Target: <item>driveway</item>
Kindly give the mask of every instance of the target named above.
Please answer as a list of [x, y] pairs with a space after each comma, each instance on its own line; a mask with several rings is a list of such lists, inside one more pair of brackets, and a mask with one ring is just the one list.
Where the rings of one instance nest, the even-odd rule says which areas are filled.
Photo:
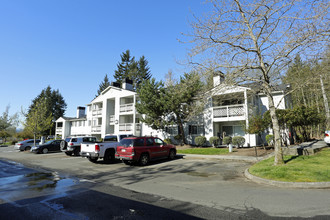
[[245, 179], [243, 171], [252, 164], [248, 162], [208, 159], [201, 159], [195, 158], [189, 159], [181, 158], [171, 161], [166, 160], [153, 163], [146, 167], [132, 166], [127, 166], [120, 162], [112, 164], [105, 164], [101, 162], [94, 164], [84, 158], [76, 157], [69, 157], [61, 153], [41, 155], [32, 154], [28, 152], [15, 152], [11, 146], [5, 148], [0, 148], [0, 158], [17, 161], [31, 167], [41, 167], [50, 170], [54, 170], [86, 180], [95, 183], [100, 183], [112, 186], [120, 187], [134, 191], [192, 203], [230, 212], [240, 213], [244, 216], [251, 212], [260, 212], [261, 216], [274, 217], [321, 217], [330, 216], [330, 190], [326, 189], [319, 189], [309, 190], [280, 188], [258, 184]]

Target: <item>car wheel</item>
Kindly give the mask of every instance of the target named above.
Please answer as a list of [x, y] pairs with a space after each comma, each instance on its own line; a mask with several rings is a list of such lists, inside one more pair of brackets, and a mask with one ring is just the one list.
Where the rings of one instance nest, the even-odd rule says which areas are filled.
[[25, 146], [25, 151], [27, 151], [31, 150], [31, 146], [27, 146], [26, 148]]
[[169, 155], [168, 159], [169, 158], [171, 160], [175, 159], [176, 154], [175, 150], [170, 150]]
[[149, 162], [149, 155], [147, 154], [143, 154], [140, 156], [139, 163], [142, 167], [143, 166], [147, 165]]
[[104, 162], [108, 163], [116, 161], [115, 160], [115, 152], [112, 150], [108, 150], [105, 152], [104, 159], [103, 157]]
[[93, 163], [96, 163], [98, 159], [99, 158], [92, 158], [88, 157], [88, 160]]
[[43, 148], [42, 151], [43, 154], [47, 154], [48, 152], [48, 148]]
[[68, 156], [71, 156], [72, 154], [72, 152], [70, 151], [68, 151], [64, 153]]
[[63, 140], [63, 141], [60, 142], [60, 148], [61, 150], [65, 150], [67, 147], [67, 142]]

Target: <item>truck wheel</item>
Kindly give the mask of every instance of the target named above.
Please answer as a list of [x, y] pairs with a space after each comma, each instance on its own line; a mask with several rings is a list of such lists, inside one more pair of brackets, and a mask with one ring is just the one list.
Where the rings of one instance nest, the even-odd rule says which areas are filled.
[[145, 153], [141, 155], [139, 160], [139, 164], [142, 166], [144, 166], [148, 164], [149, 162], [149, 155]]
[[72, 154], [72, 152], [70, 151], [68, 151], [64, 153], [68, 156], [71, 156]]
[[88, 157], [88, 160], [93, 163], [96, 163], [98, 159], [99, 158], [92, 158]]
[[80, 149], [76, 147], [74, 151], [74, 155], [76, 156], [80, 156]]
[[114, 162], [115, 160], [115, 152], [111, 150], [107, 150], [105, 153], [104, 157], [103, 159], [105, 163], [107, 163]]

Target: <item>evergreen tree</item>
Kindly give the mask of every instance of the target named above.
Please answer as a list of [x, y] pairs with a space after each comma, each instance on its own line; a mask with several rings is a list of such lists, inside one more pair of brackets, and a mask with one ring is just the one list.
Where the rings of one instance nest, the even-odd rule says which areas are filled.
[[103, 80], [99, 85], [99, 89], [98, 89], [96, 97], [97, 95], [98, 97], [101, 93], [103, 91], [108, 87], [110, 86], [110, 83], [107, 75], [106, 74]]
[[183, 77], [181, 77], [179, 83], [165, 89], [163, 82], [156, 82], [154, 78], [150, 80], [144, 80], [137, 91], [140, 99], [136, 106], [138, 113], [145, 114], [145, 118], [141, 120], [155, 129], [164, 129], [165, 125], [176, 124], [179, 128], [179, 132], [184, 143], [185, 137], [183, 126], [188, 117], [197, 115], [196, 97], [203, 87], [198, 74], [193, 72], [194, 73], [185, 73]]
[[121, 57], [121, 61], [117, 65], [117, 69], [115, 72], [114, 77], [118, 83], [122, 83], [124, 82], [126, 78], [131, 79], [133, 82], [133, 89], [136, 90], [142, 82], [144, 80], [149, 80], [151, 77], [150, 69], [148, 65], [148, 62], [143, 55], [138, 61], [135, 61], [135, 56], [131, 57], [130, 51], [128, 49], [126, 52], [122, 53]]
[[136, 104], [136, 108], [138, 112], [146, 115], [141, 120], [154, 129], [162, 129], [166, 126], [166, 122], [163, 117], [168, 114], [168, 110], [166, 106], [167, 103], [166, 98], [166, 91], [164, 85], [160, 80], [160, 82], [156, 82], [155, 78], [151, 78], [153, 79], [143, 81], [140, 87], [138, 88], [137, 92], [139, 96], [139, 100]]
[[55, 128], [55, 120], [56, 120], [64, 115], [67, 105], [64, 99], [60, 93], [59, 90], [52, 90], [50, 86], [46, 87], [48, 88], [43, 89], [39, 95], [34, 99], [32, 100], [32, 104], [30, 105], [28, 111], [29, 115], [34, 108], [40, 101], [41, 100], [45, 99], [46, 105], [47, 106], [46, 110], [46, 114], [48, 115], [52, 115], [52, 119], [53, 123], [52, 125], [46, 133], [51, 134], [55, 133], [53, 132]]
[[117, 69], [115, 72], [114, 76], [115, 80], [119, 83], [123, 83], [124, 82], [126, 78], [128, 78], [132, 79], [133, 72], [136, 71], [136, 66], [135, 59], [133, 56], [132, 58], [129, 50], [126, 50], [126, 52], [123, 52], [121, 56], [121, 63], [120, 61], [117, 65]]

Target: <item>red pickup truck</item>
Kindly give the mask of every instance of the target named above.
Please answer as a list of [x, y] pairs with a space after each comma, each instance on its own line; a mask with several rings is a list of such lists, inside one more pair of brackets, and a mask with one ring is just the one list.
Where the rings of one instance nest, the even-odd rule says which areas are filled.
[[159, 138], [155, 137], [130, 137], [124, 139], [120, 141], [117, 147], [115, 158], [122, 160], [126, 164], [131, 164], [137, 162], [143, 166], [149, 163], [150, 160], [154, 160], [161, 159], [165, 158], [174, 159], [176, 155], [176, 147], [170, 144], [166, 144], [164, 141]]

